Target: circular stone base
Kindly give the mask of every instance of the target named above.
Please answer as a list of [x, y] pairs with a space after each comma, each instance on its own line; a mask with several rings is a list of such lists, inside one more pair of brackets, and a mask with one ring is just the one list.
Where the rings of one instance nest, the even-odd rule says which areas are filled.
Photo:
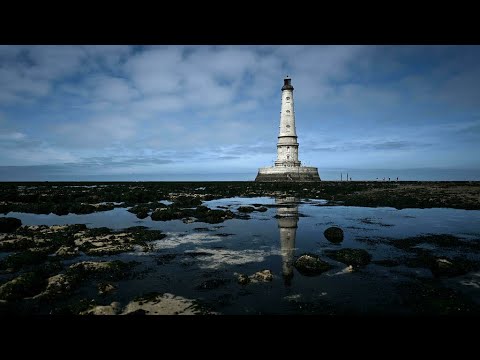
[[318, 171], [318, 168], [314, 167], [270, 167], [260, 168], [256, 177], [255, 181], [260, 182], [316, 182], [321, 181]]

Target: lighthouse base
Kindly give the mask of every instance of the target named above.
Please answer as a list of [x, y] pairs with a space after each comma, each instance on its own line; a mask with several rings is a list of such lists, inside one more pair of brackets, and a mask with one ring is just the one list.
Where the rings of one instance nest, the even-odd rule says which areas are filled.
[[260, 182], [317, 182], [321, 181], [318, 171], [318, 168], [314, 167], [295, 166], [291, 167], [277, 166], [272, 167], [268, 167], [260, 168], [256, 177], [255, 181]]

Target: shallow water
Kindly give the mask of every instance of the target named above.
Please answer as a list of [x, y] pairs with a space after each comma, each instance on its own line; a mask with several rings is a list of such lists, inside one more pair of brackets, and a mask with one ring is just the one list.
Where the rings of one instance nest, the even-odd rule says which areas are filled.
[[[430, 270], [422, 268], [408, 268], [404, 266], [386, 267], [370, 264], [354, 272], [346, 272], [346, 265], [330, 259], [323, 254], [325, 249], [364, 248], [372, 255], [372, 262], [406, 254], [385, 242], [375, 242], [379, 238], [402, 238], [424, 234], [452, 234], [469, 241], [480, 241], [480, 211], [437, 208], [433, 209], [408, 209], [325, 206], [325, 201], [288, 198], [240, 198], [236, 197], [203, 202], [209, 208], [226, 207], [236, 213], [239, 206], [261, 204], [268, 207], [268, 211], [250, 213], [250, 219], [232, 219], [219, 224], [194, 223], [186, 224], [179, 220], [165, 221], [153, 221], [149, 218], [141, 220], [124, 208], [84, 215], [42, 215], [11, 212], [6, 215], [21, 219], [24, 225], [51, 225], [85, 223], [89, 227], [106, 227], [118, 229], [141, 225], [167, 233], [168, 237], [153, 243], [153, 251], [145, 252], [140, 251], [101, 258], [84, 256], [70, 260], [74, 262], [87, 259], [99, 260], [115, 259], [140, 261], [138, 268], [142, 275], [133, 279], [118, 282], [118, 292], [98, 298], [94, 284], [82, 288], [75, 298], [92, 297], [102, 304], [119, 301], [124, 305], [136, 296], [152, 292], [167, 292], [193, 299], [197, 299], [221, 314], [351, 313], [364, 313], [379, 312], [404, 314], [410, 311], [403, 306], [397, 290], [398, 285], [415, 278], [433, 278]], [[318, 276], [309, 277], [301, 275], [293, 265], [295, 258], [306, 252], [316, 253], [333, 265], [332, 269]], [[476, 302], [480, 302], [480, 287], [475, 287], [478, 275], [468, 274], [460, 278], [443, 281], [445, 285], [465, 292]], [[272, 282], [238, 285], [234, 273], [251, 274], [265, 269], [271, 270], [274, 277]], [[331, 244], [322, 233], [331, 225], [343, 228], [345, 238], [341, 244]], [[455, 254], [479, 260], [478, 255], [456, 249]], [[451, 256], [452, 251], [439, 252]]]

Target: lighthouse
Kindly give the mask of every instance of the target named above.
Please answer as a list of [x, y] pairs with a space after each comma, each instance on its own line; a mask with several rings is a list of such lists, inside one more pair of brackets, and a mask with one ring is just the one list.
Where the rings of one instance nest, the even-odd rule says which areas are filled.
[[281, 101], [280, 122], [277, 146], [277, 158], [273, 167], [268, 167], [260, 168], [255, 181], [263, 182], [282, 181], [287, 182], [296, 181], [301, 182], [306, 181], [310, 182], [315, 181], [320, 181], [317, 167], [309, 167], [301, 166], [299, 159], [299, 145], [297, 138], [295, 123], [294, 98], [293, 94], [294, 88], [291, 83], [291, 79], [287, 76], [284, 80], [284, 84], [281, 89], [282, 93]]

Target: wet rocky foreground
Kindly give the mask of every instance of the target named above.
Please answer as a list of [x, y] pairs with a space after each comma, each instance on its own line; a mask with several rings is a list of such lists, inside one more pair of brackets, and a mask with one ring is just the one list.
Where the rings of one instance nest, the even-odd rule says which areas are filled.
[[0, 183], [0, 315], [74, 314], [83, 315], [221, 314], [384, 314], [407, 315], [430, 314], [480, 314], [480, 183], [446, 183], [323, 182], [315, 184], [268, 184], [245, 182], [209, 182], [201, 183]]

